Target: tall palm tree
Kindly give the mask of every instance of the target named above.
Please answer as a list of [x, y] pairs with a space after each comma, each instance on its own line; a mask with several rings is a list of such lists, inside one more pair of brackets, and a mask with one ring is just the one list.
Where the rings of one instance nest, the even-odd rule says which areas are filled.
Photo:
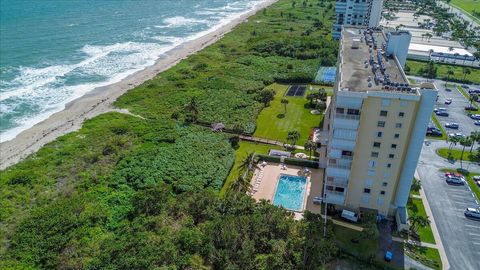
[[240, 170], [240, 172], [244, 172], [247, 176], [253, 167], [253, 163], [255, 154], [251, 152], [252, 153], [247, 153], [247, 155], [241, 162], [238, 166], [238, 167]]
[[416, 232], [419, 226], [420, 227], [424, 227], [430, 224], [430, 221], [428, 217], [421, 216], [415, 213], [409, 217], [411, 231]]
[[464, 68], [463, 67], [462, 72], [464, 75], [463, 80], [465, 80], [467, 75], [471, 74], [471, 70], [468, 68]]
[[472, 133], [471, 131], [470, 138], [472, 139], [472, 143], [470, 151], [470, 153], [472, 153], [475, 143], [480, 144], [480, 131], [473, 131]]
[[291, 145], [293, 146], [297, 144], [296, 143], [300, 137], [300, 133], [297, 131], [296, 130], [288, 132], [287, 139], [289, 141], [291, 141]]
[[196, 123], [198, 119], [199, 110], [198, 108], [198, 104], [195, 97], [192, 97], [192, 98], [185, 108], [189, 114], [189, 121], [193, 123]]
[[450, 80], [450, 76], [453, 75], [454, 75], [454, 71], [449, 67], [448, 66], [447, 75], [447, 80]]
[[310, 160], [312, 157], [312, 151], [316, 150], [316, 145], [317, 147], [316, 143], [310, 140], [309, 140], [305, 143], [304, 148], [305, 146], [305, 150], [309, 151]]
[[449, 150], [448, 152], [449, 156], [451, 155], [451, 151], [453, 147], [454, 146], [459, 142], [460, 138], [458, 137], [447, 137], [448, 142], [450, 143], [449, 146]]
[[235, 194], [236, 193], [245, 193], [251, 190], [251, 184], [248, 177], [246, 177], [243, 175], [239, 175], [235, 181], [230, 185], [229, 190]]
[[281, 99], [281, 104], [284, 104], [284, 111], [286, 115], [287, 112], [287, 104], [289, 103], [288, 99], [284, 98]]
[[462, 138], [459, 141], [460, 145], [462, 145], [462, 150], [460, 160], [461, 167], [463, 170], [463, 162], [462, 164], [464, 152], [466, 147], [468, 147], [472, 146], [473, 142], [472, 138], [469, 135], [468, 137]]
[[411, 190], [417, 192], [421, 189], [421, 184], [420, 180], [419, 180], [415, 178], [414, 178], [411, 186]]

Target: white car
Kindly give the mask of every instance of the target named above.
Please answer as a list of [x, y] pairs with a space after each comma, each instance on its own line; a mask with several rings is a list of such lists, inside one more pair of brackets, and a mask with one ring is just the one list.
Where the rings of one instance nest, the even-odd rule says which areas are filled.
[[470, 115], [470, 118], [474, 120], [480, 120], [480, 114], [474, 114]]
[[452, 133], [448, 135], [450, 137], [463, 138], [466, 136], [461, 133]]
[[476, 218], [480, 219], [480, 210], [475, 208], [470, 208], [470, 207], [465, 209], [464, 214], [466, 217], [475, 218]]
[[451, 176], [453, 177], [447, 177], [446, 180], [447, 183], [453, 185], [463, 185], [465, 184], [464, 179], [460, 178], [461, 177], [457, 177]]
[[444, 103], [447, 105], [451, 104], [452, 103], [452, 99], [451, 98], [447, 98], [447, 100], [446, 98]]

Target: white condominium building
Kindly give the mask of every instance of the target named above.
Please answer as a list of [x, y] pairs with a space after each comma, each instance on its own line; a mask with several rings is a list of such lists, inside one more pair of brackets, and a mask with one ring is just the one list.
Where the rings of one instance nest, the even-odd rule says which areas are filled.
[[383, 0], [337, 0], [335, 8], [336, 10], [336, 19], [335, 23], [333, 27], [333, 39], [339, 39], [341, 31], [343, 25], [355, 25], [371, 27], [378, 27], [381, 18], [381, 14], [383, 7]]
[[[438, 92], [433, 84], [410, 85], [396, 54], [403, 57], [408, 48], [408, 42], [402, 43], [405, 48], [394, 47], [387, 53], [388, 45], [387, 35], [380, 31], [361, 27], [345, 26], [342, 31], [337, 68], [337, 76], [332, 100], [325, 123], [330, 134], [327, 149], [327, 162], [325, 174], [325, 200], [339, 209], [358, 211], [362, 209], [370, 209], [383, 216], [400, 215], [401, 222], [407, 222], [405, 208], [418, 160]], [[396, 32], [388, 35], [397, 44], [396, 38], [406, 36], [405, 32]]]

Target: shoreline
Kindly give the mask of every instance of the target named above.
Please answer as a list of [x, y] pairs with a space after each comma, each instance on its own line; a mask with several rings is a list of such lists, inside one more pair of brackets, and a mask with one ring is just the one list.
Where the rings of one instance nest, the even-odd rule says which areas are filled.
[[112, 105], [114, 101], [129, 90], [134, 88], [153, 78], [160, 73], [174, 66], [182, 60], [195, 53], [213, 44], [222, 38], [226, 34], [230, 32], [237, 26], [262, 9], [269, 6], [278, 0], [267, 0], [258, 4], [251, 10], [213, 31], [197, 38], [181, 44], [162, 55], [156, 60], [155, 64], [132, 74], [117, 83], [101, 87], [96, 88], [82, 96], [66, 104], [64, 109], [51, 115], [46, 119], [19, 133], [14, 139], [0, 143], [0, 171], [21, 161], [29, 155], [34, 153], [46, 144], [53, 141], [59, 137], [73, 131], [79, 130], [82, 126], [84, 121], [104, 113], [114, 111], [125, 113], [129, 113], [128, 110], [116, 108]]

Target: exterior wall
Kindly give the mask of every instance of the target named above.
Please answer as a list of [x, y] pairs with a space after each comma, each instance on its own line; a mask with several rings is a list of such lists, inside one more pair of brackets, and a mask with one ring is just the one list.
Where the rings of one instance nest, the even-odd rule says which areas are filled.
[[383, 1], [381, 0], [373, 0], [371, 1], [370, 16], [368, 26], [371, 27], [375, 27], [379, 26], [379, 23], [381, 19], [381, 15], [383, 7]]
[[[397, 184], [401, 170], [401, 166], [408, 144], [409, 134], [414, 122], [416, 109], [418, 102], [413, 100], [407, 101], [396, 98], [384, 98], [371, 96], [364, 100], [361, 113], [360, 125], [358, 132], [357, 140], [348, 186], [348, 192], [345, 204], [349, 209], [357, 209], [361, 207], [373, 209], [377, 209], [381, 215], [388, 215], [393, 213], [394, 206], [392, 204], [395, 197]], [[377, 121], [385, 121], [385, 127], [377, 127]], [[381, 116], [379, 112], [383, 110], [387, 111], [387, 116]], [[371, 156], [373, 151], [379, 153], [377, 158]], [[381, 147], [374, 147], [374, 142], [379, 142]], [[395, 123], [402, 123], [401, 127], [397, 128]], [[377, 132], [382, 132], [382, 136], [377, 138]], [[363, 189], [370, 189], [370, 193], [365, 193]], [[400, 112], [404, 112], [404, 117], [399, 117]], [[392, 158], [388, 157], [391, 153], [395, 156]], [[395, 149], [392, 148], [392, 144], [396, 145]], [[390, 103], [387, 107], [386, 99]], [[395, 134], [398, 134], [398, 138], [395, 138]], [[384, 194], [379, 193], [384, 190]]]
[[333, 39], [340, 39], [341, 33], [342, 25], [360, 25], [372, 27], [377, 27], [381, 18], [381, 12], [383, 8], [383, 0], [337, 0], [335, 8], [336, 16], [336, 20], [333, 27]]
[[437, 91], [434, 89], [420, 89], [421, 97], [420, 104], [416, 113], [417, 117], [416, 117], [409, 141], [408, 149], [403, 163], [403, 167], [396, 191], [395, 204], [396, 207], [406, 207], [407, 202], [410, 189], [419, 158], [420, 152], [422, 148], [426, 130], [434, 107], [437, 95]]
[[410, 42], [412, 37], [410, 33], [406, 31], [399, 31], [397, 32], [392, 32], [388, 33], [387, 49], [387, 53], [390, 55], [394, 55], [398, 60], [401, 66], [404, 67], [407, 58]]

